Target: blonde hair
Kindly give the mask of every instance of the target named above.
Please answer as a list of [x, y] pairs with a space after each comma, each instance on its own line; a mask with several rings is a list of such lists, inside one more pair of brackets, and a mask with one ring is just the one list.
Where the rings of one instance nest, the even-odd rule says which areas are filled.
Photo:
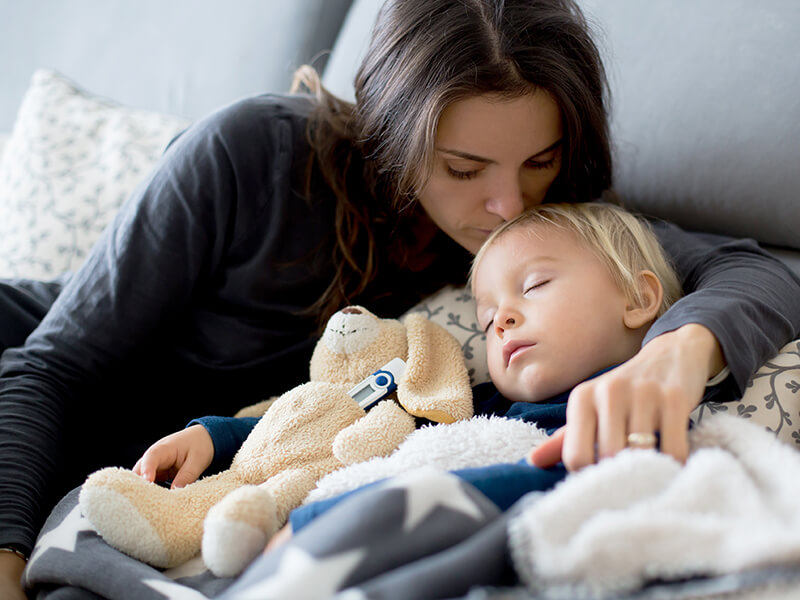
[[682, 294], [681, 284], [654, 233], [645, 221], [621, 207], [601, 202], [584, 202], [586, 203], [543, 204], [530, 208], [516, 218], [501, 225], [491, 234], [474, 258], [469, 279], [471, 288], [476, 269], [488, 249], [510, 231], [524, 227], [534, 236], [536, 227], [556, 228], [573, 234], [606, 265], [615, 282], [630, 301], [640, 305], [644, 304], [637, 274], [644, 270], [652, 270], [663, 286], [663, 299], [656, 316], [661, 316]]

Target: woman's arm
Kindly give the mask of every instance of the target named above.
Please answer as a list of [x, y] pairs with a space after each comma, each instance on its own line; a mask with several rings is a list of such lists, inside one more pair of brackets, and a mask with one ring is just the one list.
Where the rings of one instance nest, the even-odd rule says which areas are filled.
[[649, 329], [644, 344], [661, 335], [690, 323], [701, 324], [712, 333], [718, 342], [726, 364], [730, 368], [739, 393], [743, 394], [747, 384], [754, 373], [785, 344], [800, 335], [800, 279], [785, 264], [762, 249], [753, 240], [732, 238], [710, 234], [687, 232], [670, 223], [656, 222], [653, 227], [661, 243], [672, 260], [683, 284], [685, 295]]
[[21, 576], [25, 566], [25, 561], [20, 557], [13, 553], [9, 552], [0, 551], [0, 597], [4, 600], [26, 600], [26, 597], [22, 590], [21, 580]]
[[[283, 149], [291, 161], [291, 147], [282, 149], [284, 123], [264, 124], [264, 107], [247, 104], [231, 108], [191, 128], [171, 147], [154, 172], [125, 205], [25, 346], [5, 352], [0, 371], [0, 544], [13, 543], [31, 550], [37, 528], [49, 509], [47, 501], [55, 475], [63, 468], [65, 423], [74, 423], [74, 404], [80, 399], [82, 412], [102, 416], [108, 409], [107, 405], [87, 406], [89, 394], [80, 394], [147, 345], [156, 333], [164, 332], [187, 315], [187, 308], [216, 283], [212, 278], [233, 242], [243, 239], [242, 230], [258, 228], [259, 221], [253, 216], [268, 213], [274, 185], [282, 183], [270, 169], [269, 154]], [[184, 412], [191, 412], [192, 398], [175, 398], [186, 406]], [[266, 295], [266, 284], [258, 288]], [[111, 396], [103, 401], [116, 402]]]

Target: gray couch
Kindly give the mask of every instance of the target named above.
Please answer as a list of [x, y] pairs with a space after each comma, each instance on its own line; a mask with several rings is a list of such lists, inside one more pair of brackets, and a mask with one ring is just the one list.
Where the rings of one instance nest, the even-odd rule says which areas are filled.
[[[800, 69], [795, 58], [796, 32], [800, 30], [800, 9], [793, 0], [723, 0], [696, 2], [685, 0], [580, 0], [595, 26], [607, 59], [613, 95], [613, 130], [616, 149], [616, 186], [632, 207], [667, 218], [685, 227], [754, 238], [769, 246], [800, 273], [800, 204], [795, 197], [800, 183]], [[286, 91], [294, 68], [307, 61], [324, 70], [324, 82], [339, 95], [352, 96], [351, 80], [381, 0], [274, 0], [232, 0], [222, 3], [211, 0], [144, 0], [133, 4], [124, 0], [44, 0], [34, 3], [0, 0], [0, 54], [13, 59], [0, 61], [0, 136], [9, 133], [34, 68], [52, 67], [87, 90], [125, 105], [194, 119], [241, 96], [267, 91]]]
[[352, 0], [136, 0], [39, 0], [35, 2], [0, 1], [0, 132], [9, 131], [34, 69], [45, 67], [55, 69], [93, 92], [127, 105], [195, 119], [237, 98], [266, 91], [286, 91], [295, 67], [310, 61], [322, 68]]

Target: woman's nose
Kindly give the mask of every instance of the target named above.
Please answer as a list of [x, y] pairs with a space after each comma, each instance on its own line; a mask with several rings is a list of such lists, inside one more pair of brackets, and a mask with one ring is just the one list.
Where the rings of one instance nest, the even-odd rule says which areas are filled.
[[522, 191], [520, 183], [516, 177], [510, 178], [491, 184], [493, 188], [488, 191], [489, 196], [485, 205], [486, 211], [500, 217], [505, 221], [509, 221], [523, 212], [524, 208], [524, 203]]

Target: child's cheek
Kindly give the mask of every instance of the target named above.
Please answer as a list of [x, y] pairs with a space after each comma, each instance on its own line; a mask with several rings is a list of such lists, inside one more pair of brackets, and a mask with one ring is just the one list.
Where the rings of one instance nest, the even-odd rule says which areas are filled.
[[505, 365], [503, 364], [502, 351], [502, 346], [496, 341], [491, 341], [487, 339], [487, 364], [490, 378], [495, 382], [499, 381], [505, 376]]

